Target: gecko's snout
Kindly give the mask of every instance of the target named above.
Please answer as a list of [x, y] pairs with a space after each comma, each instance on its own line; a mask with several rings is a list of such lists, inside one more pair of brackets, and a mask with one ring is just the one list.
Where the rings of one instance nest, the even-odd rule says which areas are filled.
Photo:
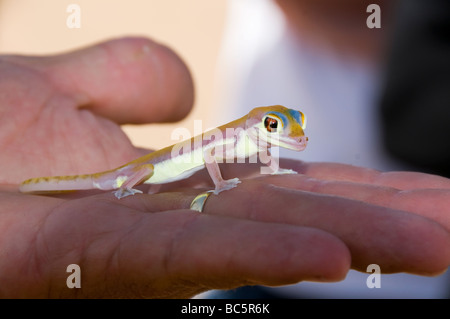
[[306, 144], [308, 141], [309, 140], [308, 137], [304, 136], [300, 136], [298, 140], [299, 144]]
[[307, 145], [308, 139], [308, 137], [304, 136], [300, 136], [298, 137], [297, 137], [292, 140], [293, 144], [292, 145], [292, 149], [297, 151], [301, 151], [305, 149]]

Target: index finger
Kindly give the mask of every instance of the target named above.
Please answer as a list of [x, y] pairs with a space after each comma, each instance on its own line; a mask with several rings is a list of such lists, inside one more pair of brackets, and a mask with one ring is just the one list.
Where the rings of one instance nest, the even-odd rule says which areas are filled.
[[[446, 229], [437, 223], [416, 214], [411, 214], [398, 210], [374, 205], [355, 200], [332, 195], [297, 190], [273, 185], [261, 179], [250, 179], [242, 182], [237, 189], [221, 193], [219, 196], [210, 196], [205, 206], [205, 214], [223, 215], [271, 223], [278, 223], [318, 228], [337, 236], [348, 246], [352, 254], [352, 268], [362, 270], [372, 263], [379, 263], [385, 273], [392, 272], [407, 272], [424, 275], [440, 273], [447, 268], [450, 262], [450, 235]], [[148, 199], [149, 210], [158, 211], [167, 206], [166, 194], [142, 198]], [[186, 208], [193, 197], [189, 196], [183, 200], [171, 200], [172, 205]]]
[[288, 159], [281, 159], [281, 166], [292, 168], [298, 172], [317, 179], [355, 182], [364, 184], [368, 184], [391, 187], [402, 190], [421, 189], [450, 189], [450, 179], [436, 175], [417, 172], [396, 171], [392, 172], [383, 172], [368, 168], [355, 166], [346, 164], [334, 163], [310, 163]]

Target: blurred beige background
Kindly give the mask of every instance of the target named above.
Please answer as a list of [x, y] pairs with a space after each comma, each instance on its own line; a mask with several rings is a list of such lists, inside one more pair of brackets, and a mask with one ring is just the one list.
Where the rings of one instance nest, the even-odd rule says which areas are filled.
[[[144, 35], [169, 46], [177, 52], [190, 68], [195, 82], [196, 94], [194, 109], [185, 120], [172, 124], [154, 124], [142, 126], [125, 126], [124, 129], [136, 145], [145, 147], [158, 148], [172, 144], [170, 134], [174, 128], [182, 126], [193, 132], [193, 119], [203, 119], [203, 130], [211, 125], [207, 120], [214, 103], [217, 58], [220, 48], [227, 6], [225, 0], [126, 0], [0, 0], [0, 54], [8, 53], [21, 54], [46, 54], [66, 51], [107, 39], [127, 35]], [[71, 29], [66, 26], [66, 20], [69, 15], [66, 11], [68, 5], [74, 3], [81, 7], [81, 29]]]

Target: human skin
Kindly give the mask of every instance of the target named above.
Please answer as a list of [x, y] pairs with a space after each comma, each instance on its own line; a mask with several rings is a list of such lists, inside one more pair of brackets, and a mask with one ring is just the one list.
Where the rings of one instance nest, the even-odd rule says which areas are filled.
[[[120, 124], [175, 121], [187, 114], [193, 103], [193, 84], [188, 69], [177, 55], [167, 48], [147, 39], [125, 38], [106, 42], [66, 54], [43, 57], [5, 56], [0, 57], [0, 253], [0, 296], [12, 298], [185, 298], [210, 289], [232, 288], [250, 284], [273, 285], [290, 284], [305, 280], [334, 281], [343, 279], [350, 267], [364, 272], [368, 264], [377, 263], [383, 272], [406, 272], [432, 276], [444, 271], [450, 263], [450, 181], [442, 177], [417, 173], [382, 173], [368, 169], [333, 163], [306, 163], [288, 160], [282, 162], [282, 167], [295, 169], [302, 174], [287, 176], [258, 175], [259, 164], [228, 164], [222, 166], [225, 178], [239, 176], [243, 182], [236, 188], [208, 198], [203, 214], [188, 209], [190, 202], [211, 183], [205, 172], [179, 183], [165, 187], [159, 195], [140, 194], [117, 200], [112, 193], [86, 192], [71, 195], [39, 196], [19, 193], [17, 185], [28, 177], [94, 172], [114, 168], [148, 152], [133, 146], [120, 128]], [[81, 288], [68, 289], [66, 267], [75, 263], [81, 268]]]

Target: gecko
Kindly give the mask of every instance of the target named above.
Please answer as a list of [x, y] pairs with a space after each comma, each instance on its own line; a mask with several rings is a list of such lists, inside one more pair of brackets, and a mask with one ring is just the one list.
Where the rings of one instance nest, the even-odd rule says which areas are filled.
[[240, 182], [239, 178], [223, 179], [218, 163], [248, 158], [257, 155], [260, 159], [265, 158], [265, 162], [273, 174], [296, 174], [293, 170], [280, 168], [277, 161], [271, 157], [269, 149], [272, 145], [296, 151], [301, 151], [305, 149], [308, 139], [305, 135], [306, 117], [302, 112], [279, 105], [255, 107], [246, 115], [236, 120], [189, 139], [150, 153], [114, 169], [92, 174], [30, 178], [21, 183], [20, 191], [24, 193], [41, 193], [96, 189], [108, 191], [113, 190], [117, 199], [143, 192], [133, 187], [143, 184], [159, 185], [188, 178], [201, 169], [206, 168], [215, 186], [214, 194], [236, 187]]

